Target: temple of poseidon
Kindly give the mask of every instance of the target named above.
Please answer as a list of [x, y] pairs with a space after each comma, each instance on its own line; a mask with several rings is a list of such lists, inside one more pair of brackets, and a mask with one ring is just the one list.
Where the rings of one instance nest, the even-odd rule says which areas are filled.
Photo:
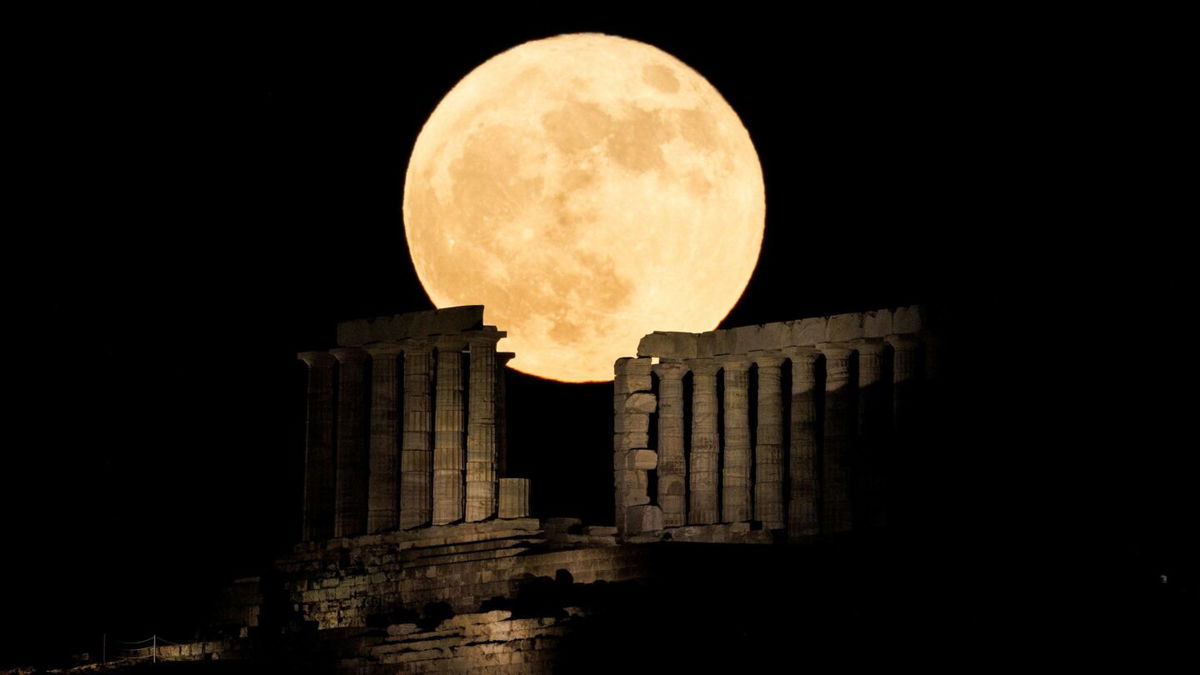
[[[654, 332], [642, 338], [636, 353], [615, 362], [613, 385], [613, 521], [598, 524], [530, 512], [531, 481], [507, 474], [506, 408], [523, 402], [506, 400], [506, 362], [514, 355], [495, 350], [505, 332], [483, 323], [483, 306], [468, 306], [339, 323], [336, 347], [298, 354], [308, 372], [303, 524], [296, 547], [258, 577], [237, 580], [223, 595], [203, 640], [156, 649], [167, 660], [251, 659], [287, 653], [333, 672], [376, 673], [453, 671], [548, 672], [593, 646], [587, 635], [614, 635], [611, 597], [630, 597], [624, 588], [652, 598], [671, 584], [695, 584], [696, 597], [720, 596], [721, 584], [708, 581], [744, 569], [748, 582], [781, 560], [803, 560], [816, 542], [889, 527], [895, 461], [919, 447], [924, 385], [939, 378], [939, 340], [923, 307], [912, 306], [694, 333]], [[671, 607], [639, 608], [637, 621]]]

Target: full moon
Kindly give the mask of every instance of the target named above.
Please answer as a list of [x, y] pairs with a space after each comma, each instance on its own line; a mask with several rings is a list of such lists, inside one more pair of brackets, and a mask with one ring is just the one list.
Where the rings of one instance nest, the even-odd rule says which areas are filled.
[[634, 354], [641, 336], [656, 330], [699, 332], [714, 329], [740, 298], [756, 265], [763, 237], [765, 205], [762, 171], [752, 141], [736, 113], [708, 81], [676, 58], [648, 44], [603, 34], [570, 34], [521, 44], [488, 60], [464, 77], [440, 102], [418, 135], [406, 172], [403, 211], [407, 240], [418, 277], [436, 307], [485, 304], [487, 322], [509, 332], [501, 347], [517, 353], [510, 366], [527, 374], [566, 382], [611, 381], [615, 359]]

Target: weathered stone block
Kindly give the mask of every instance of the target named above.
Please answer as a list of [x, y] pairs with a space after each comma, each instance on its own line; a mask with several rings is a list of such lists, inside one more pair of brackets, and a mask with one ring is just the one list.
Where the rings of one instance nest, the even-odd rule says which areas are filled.
[[376, 318], [340, 322], [337, 326], [337, 342], [343, 346], [359, 346], [372, 342], [396, 341], [402, 339], [455, 334], [463, 331], [483, 328], [483, 308], [481, 304], [408, 313]]
[[892, 334], [893, 330], [892, 325], [892, 312], [888, 309], [883, 309], [863, 313], [863, 336], [867, 338], [879, 338]]
[[634, 535], [659, 531], [663, 529], [663, 515], [660, 507], [652, 505], [639, 505], [627, 507], [627, 534]]
[[646, 357], [673, 358], [678, 359], [695, 358], [697, 350], [698, 334], [679, 332], [663, 332], [657, 331], [642, 338], [638, 347], [638, 355]]
[[658, 465], [658, 454], [654, 450], [646, 449], [632, 449], [626, 453], [626, 468], [633, 470], [647, 471], [656, 469]]
[[922, 330], [923, 320], [921, 306], [915, 306], [902, 307], [895, 310], [893, 314], [893, 322], [892, 329], [894, 334], [905, 334], [918, 333]]
[[829, 316], [827, 331], [827, 342], [841, 342], [862, 338], [862, 313], [848, 313]]
[[826, 341], [827, 327], [827, 320], [823, 317], [803, 319], [791, 322], [791, 335], [789, 341], [789, 346], [810, 346]]
[[[631, 394], [626, 398], [625, 405], [625, 410], [630, 413], [640, 413], [647, 414], [655, 412], [657, 408], [657, 401], [654, 394], [647, 392], [636, 392]], [[627, 431], [634, 430], [627, 425], [623, 428]]]
[[649, 414], [645, 413], [628, 413], [624, 414], [623, 427], [624, 432], [628, 434], [646, 432], [649, 430]]
[[713, 355], [735, 354], [737, 347], [735, 335], [730, 330], [719, 330], [713, 332]]

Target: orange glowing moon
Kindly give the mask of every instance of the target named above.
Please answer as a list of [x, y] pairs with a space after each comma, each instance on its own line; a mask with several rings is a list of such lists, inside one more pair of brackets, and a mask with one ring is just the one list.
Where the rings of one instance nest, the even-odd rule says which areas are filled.
[[761, 168], [749, 134], [734, 111], [709, 82], [685, 64], [649, 44], [603, 34], [571, 34], [525, 43], [495, 56], [469, 73], [442, 99], [418, 135], [406, 173], [403, 208], [407, 240], [417, 274], [436, 307], [483, 303], [488, 321], [509, 332], [501, 347], [517, 353], [510, 365], [523, 373], [569, 382], [611, 380], [616, 358], [634, 354], [640, 337], [654, 330], [701, 331], [714, 329], [739, 299], [756, 265], [763, 237], [765, 202]]

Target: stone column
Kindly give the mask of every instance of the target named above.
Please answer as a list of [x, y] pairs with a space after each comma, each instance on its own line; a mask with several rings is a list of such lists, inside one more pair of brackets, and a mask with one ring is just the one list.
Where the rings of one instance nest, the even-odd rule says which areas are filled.
[[468, 338], [470, 358], [466, 462], [466, 496], [465, 519], [472, 523], [496, 516], [497, 501], [496, 396], [496, 344], [506, 333], [493, 330]]
[[315, 351], [299, 353], [297, 357], [308, 365], [306, 445], [302, 537], [303, 541], [325, 540], [333, 536], [335, 488], [334, 419], [334, 366], [336, 359], [328, 353]]
[[497, 471], [499, 476], [507, 476], [507, 395], [506, 390], [507, 368], [506, 363], [516, 355], [511, 352], [497, 352], [495, 356], [496, 362], [496, 431]]
[[683, 378], [688, 369], [682, 362], [665, 360], [651, 368], [659, 378], [658, 421], [658, 462], [657, 466], [658, 486], [658, 503], [663, 511], [664, 527], [670, 527], [686, 525], [686, 480], [687, 472], [684, 441]]
[[364, 422], [365, 418], [364, 402], [365, 386], [364, 370], [366, 351], [357, 347], [341, 347], [330, 351], [339, 361], [339, 385], [338, 396], [336, 506], [334, 537], [346, 537], [364, 534], [366, 525], [368, 461]]
[[464, 516], [464, 473], [465, 465], [462, 360], [465, 343], [459, 338], [444, 338], [437, 341], [437, 368], [435, 401], [433, 496], [433, 524], [440, 525], [462, 520]]
[[716, 374], [719, 366], [711, 359], [703, 358], [684, 361], [693, 374], [693, 402], [691, 455], [688, 459], [690, 498], [688, 517], [688, 524], [709, 524], [719, 522], [717, 487], [718, 483], [719, 449], [717, 407]]
[[751, 355], [758, 367], [758, 375], [756, 444], [754, 450], [755, 464], [754, 499], [754, 518], [762, 522], [765, 529], [772, 530], [783, 529], [786, 525], [783, 494], [783, 397], [781, 389], [781, 367], [784, 361], [783, 355], [776, 352], [752, 352]]
[[857, 425], [855, 381], [851, 380], [854, 350], [841, 345], [825, 344], [817, 346], [825, 356], [826, 366], [824, 433], [822, 459], [822, 532], [837, 533], [851, 531], [853, 525], [851, 488], [853, 477], [854, 443]]
[[810, 348], [788, 348], [785, 352], [791, 360], [792, 368], [788, 516], [788, 535], [791, 540], [819, 534], [819, 500], [817, 395], [815, 365], [821, 354]]
[[911, 335], [892, 335], [884, 339], [893, 347], [892, 392], [892, 430], [899, 437], [905, 437], [911, 432], [918, 406], [918, 394], [916, 390], [920, 377], [920, 341]]
[[636, 461], [631, 463], [631, 451], [645, 449], [649, 442], [649, 412], [643, 410], [647, 397], [652, 400], [651, 360], [647, 358], [633, 358], [626, 357], [617, 360], [614, 367], [614, 457], [615, 511], [615, 525], [622, 536], [635, 533], [637, 528], [631, 526], [630, 514], [634, 508], [649, 506], [647, 470], [636, 466]]
[[874, 340], [865, 340], [854, 343], [858, 354], [856, 459], [857, 475], [853, 492], [856, 505], [856, 514], [855, 522], [867, 527], [880, 527], [885, 524], [883, 491], [884, 461], [882, 454], [885, 443], [884, 437], [889, 416], [887, 392], [884, 387], [883, 374], [887, 352], [886, 343]]
[[399, 345], [383, 343], [366, 347], [372, 359], [372, 387], [370, 413], [370, 429], [367, 532], [374, 533], [395, 529], [398, 525], [400, 469], [399, 446], [400, 421], [397, 406], [398, 383], [397, 376], [397, 362], [401, 349]]
[[432, 515], [432, 449], [433, 405], [431, 383], [433, 357], [431, 344], [427, 341], [407, 340], [404, 344], [404, 393], [403, 398], [404, 424], [401, 457], [400, 528], [407, 529], [430, 524]]
[[[927, 452], [918, 453], [915, 440], [922, 435], [918, 432], [922, 407], [922, 344], [919, 338], [912, 335], [890, 335], [884, 339], [892, 346], [891, 436], [886, 458], [886, 475], [891, 479], [885, 487], [885, 498], [889, 511], [888, 516], [891, 523], [909, 522], [915, 514], [903, 510], [914, 502], [913, 495], [901, 495], [900, 491], [907, 482], [901, 478], [921, 468], [914, 468], [914, 462], [929, 462]], [[916, 496], [918, 502], [923, 496]], [[928, 438], [922, 438], [928, 444]]]
[[529, 516], [530, 510], [529, 504], [530, 480], [517, 478], [500, 478], [499, 483], [499, 510], [498, 517], [503, 519], [524, 518]]
[[751, 467], [751, 449], [750, 444], [748, 374], [750, 362], [746, 356], [729, 356], [721, 359], [724, 372], [724, 455], [722, 459], [722, 521], [727, 523], [747, 521], [752, 518], [750, 481]]

